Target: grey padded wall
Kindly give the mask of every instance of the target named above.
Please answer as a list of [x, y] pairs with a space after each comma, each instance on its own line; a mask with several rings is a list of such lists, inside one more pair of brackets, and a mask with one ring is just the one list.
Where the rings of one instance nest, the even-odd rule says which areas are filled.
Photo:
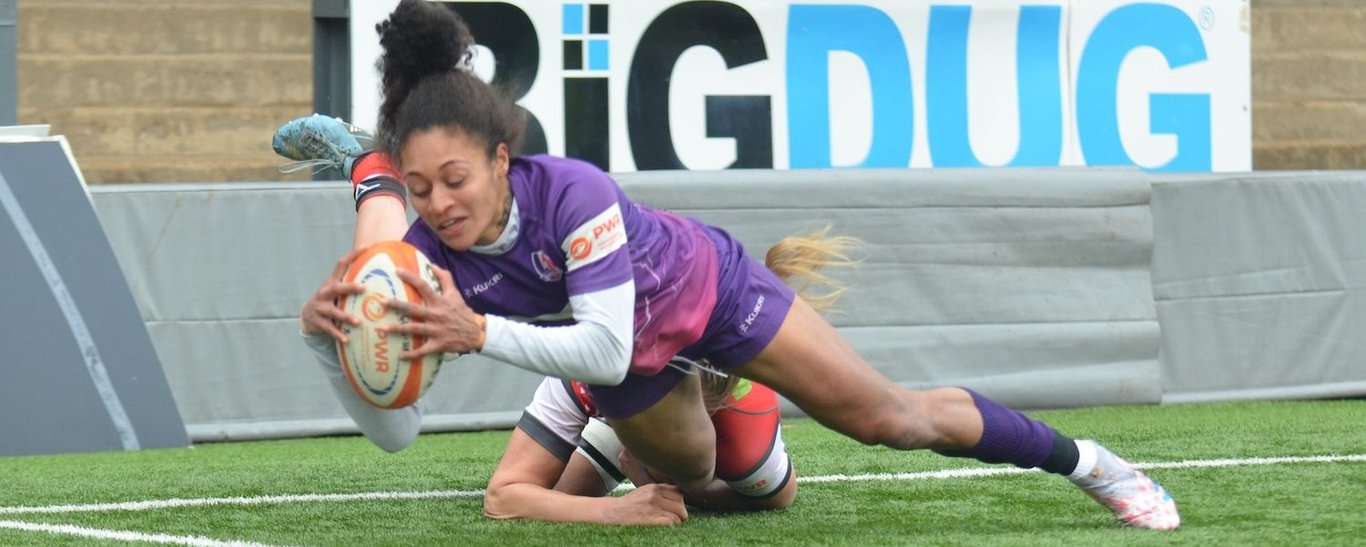
[[186, 446], [190, 443], [157, 356], [83, 185], [59, 138], [38, 141], [0, 143], [0, 290], [0, 367], [7, 381], [0, 382], [0, 455], [38, 454]]
[[729, 229], [747, 243], [750, 254], [761, 259], [768, 246], [786, 234], [831, 224], [835, 233], [855, 236], [865, 242], [861, 267], [836, 275], [853, 287], [831, 320], [874, 366], [897, 383], [912, 387], [967, 385], [1022, 408], [1056, 408], [1088, 405], [1157, 402], [1161, 396], [1157, 354], [1158, 330], [1147, 269], [1152, 251], [1148, 177], [1138, 171], [1083, 169], [1015, 170], [933, 170], [725, 171], [677, 173], [645, 172], [618, 175], [633, 198], [684, 212]]
[[1155, 243], [1152, 272], [1158, 316], [1162, 325], [1162, 356], [1165, 403], [1215, 400], [1360, 396], [1366, 393], [1366, 213], [1366, 172], [1294, 172], [1162, 180], [1153, 187]]
[[[781, 236], [832, 224], [836, 232], [865, 240], [860, 268], [835, 274], [854, 288], [831, 319], [873, 365], [899, 383], [910, 386], [968, 385], [1022, 408], [1051, 408], [1098, 404], [1149, 403], [1160, 401], [1159, 336], [1148, 271], [1152, 248], [1148, 177], [1132, 170], [888, 170], [657, 172], [621, 174], [620, 183], [637, 200], [722, 225], [742, 239], [757, 258]], [[200, 440], [257, 438], [354, 431], [297, 335], [297, 310], [348, 247], [355, 214], [345, 183], [95, 186], [93, 197], [163, 363], [191, 437]], [[513, 367], [470, 356], [445, 365], [427, 400], [427, 431], [512, 426], [539, 379]]]
[[[303, 302], [320, 284], [349, 245], [355, 216], [348, 186], [339, 182], [281, 184], [151, 185], [93, 186], [92, 194], [162, 360], [191, 437], [197, 441], [278, 437], [355, 431], [299, 337], [297, 313]], [[514, 422], [539, 379], [521, 370], [468, 357], [444, 367], [433, 391], [448, 394], [430, 399], [427, 424], [431, 429], [470, 428], [501, 426]], [[464, 377], [479, 378], [479, 382], [462, 382]]]

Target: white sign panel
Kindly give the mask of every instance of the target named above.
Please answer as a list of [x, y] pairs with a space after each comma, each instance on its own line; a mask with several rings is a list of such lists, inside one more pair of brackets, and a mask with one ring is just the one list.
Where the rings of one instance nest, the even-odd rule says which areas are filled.
[[[647, 0], [580, 2], [528, 0], [517, 2], [444, 2], [468, 21], [478, 42], [475, 72], [508, 88], [530, 115], [533, 138], [526, 149], [585, 158], [609, 170], [763, 168], [1132, 165], [1166, 171], [1246, 171], [1251, 169], [1249, 6], [1247, 0], [1057, 0], [877, 0], [812, 3], [769, 0], [686, 2]], [[374, 29], [398, 2], [384, 0], [351, 3], [353, 119], [372, 128], [379, 105], [379, 79], [373, 64], [381, 53]]]

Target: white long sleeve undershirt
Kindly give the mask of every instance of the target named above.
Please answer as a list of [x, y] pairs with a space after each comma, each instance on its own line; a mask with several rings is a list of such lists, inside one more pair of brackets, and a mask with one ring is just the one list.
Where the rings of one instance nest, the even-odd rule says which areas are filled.
[[340, 362], [336, 341], [327, 334], [303, 335], [304, 342], [314, 354], [329, 383], [346, 412], [350, 415], [363, 434], [375, 444], [387, 452], [396, 452], [408, 446], [419, 434], [422, 418], [422, 400], [410, 406], [396, 409], [383, 409], [366, 403], [354, 390], [346, 378]]
[[629, 280], [615, 287], [569, 297], [574, 324], [561, 326], [537, 326], [490, 314], [486, 316], [485, 342], [480, 354], [530, 371], [549, 376], [601, 385], [615, 385], [624, 380], [629, 368], [632, 351], [635, 289], [633, 281]]

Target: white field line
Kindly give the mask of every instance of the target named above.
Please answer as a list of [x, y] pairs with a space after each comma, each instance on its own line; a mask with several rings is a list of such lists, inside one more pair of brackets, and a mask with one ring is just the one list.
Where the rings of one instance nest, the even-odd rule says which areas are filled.
[[318, 494], [204, 498], [179, 498], [111, 503], [65, 505], [0, 507], [0, 514], [42, 514], [117, 511], [138, 511], [201, 506], [238, 506], [295, 503], [432, 499], [482, 497], [485, 490], [441, 490], [420, 492], [382, 492], [339, 494]]
[[[1024, 469], [1013, 467], [981, 467], [911, 473], [890, 473], [847, 475], [833, 475], [806, 477], [799, 477], [799, 483], [912, 480], [981, 477], [1038, 472], [1038, 469]], [[1134, 467], [1141, 469], [1170, 469], [1226, 467], [1309, 463], [1366, 462], [1366, 455], [1342, 455], [1338, 456], [1279, 457], [1233, 459], [1193, 460], [1169, 462], [1133, 463]]]
[[[109, 503], [37, 506], [20, 506], [0, 507], [0, 515], [52, 514], [115, 511], [144, 511], [179, 507], [282, 504], [292, 503], [365, 501], [468, 498], [483, 497], [482, 490], [447, 490], [412, 492], [379, 492], [344, 494], [319, 494], [205, 498], [181, 498]], [[799, 477], [799, 484], [869, 481], [899, 481], [983, 477], [1039, 472], [1035, 469], [1022, 469], [1011, 467], [979, 467], [923, 472], [809, 476]], [[1328, 455], [1324, 456], [1194, 460], [1171, 462], [1136, 463], [1135, 467], [1142, 469], [1181, 469], [1312, 463], [1366, 462], [1366, 454], [1360, 455]]]
[[222, 541], [196, 536], [181, 536], [162, 534], [151, 534], [129, 531], [96, 529], [64, 524], [47, 524], [0, 520], [0, 528], [27, 531], [79, 536], [85, 538], [106, 539], [124, 541], [134, 541], [200, 547], [267, 547], [263, 544], [239, 541]]

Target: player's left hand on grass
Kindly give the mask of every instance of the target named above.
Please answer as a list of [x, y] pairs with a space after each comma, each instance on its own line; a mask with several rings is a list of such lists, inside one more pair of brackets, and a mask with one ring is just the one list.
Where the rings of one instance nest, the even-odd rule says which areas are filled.
[[686, 522], [688, 515], [682, 492], [676, 485], [650, 484], [639, 487], [623, 496], [610, 498], [613, 502], [605, 518], [606, 522], [615, 524], [654, 526], [671, 526]]
[[391, 301], [386, 303], [387, 308], [410, 318], [411, 322], [384, 328], [385, 333], [402, 333], [420, 336], [425, 340], [422, 345], [399, 355], [404, 359], [414, 359], [433, 353], [444, 352], [454, 354], [462, 354], [477, 351], [483, 347], [485, 318], [468, 307], [448, 270], [432, 265], [441, 289], [439, 294], [415, 273], [405, 270], [397, 270], [400, 279], [416, 288], [425, 304]]

